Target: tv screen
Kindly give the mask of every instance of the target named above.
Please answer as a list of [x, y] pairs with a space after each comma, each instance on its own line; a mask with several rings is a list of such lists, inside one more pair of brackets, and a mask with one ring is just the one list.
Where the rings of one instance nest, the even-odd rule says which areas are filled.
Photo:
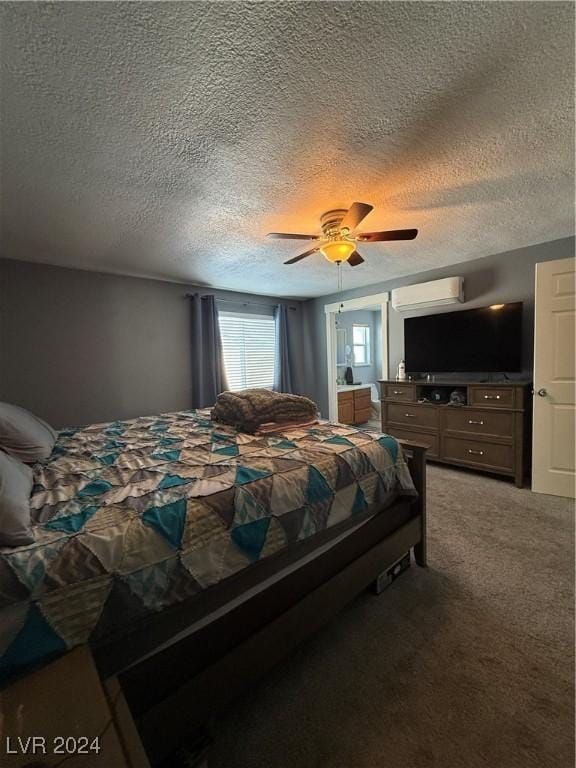
[[517, 372], [522, 370], [522, 303], [519, 302], [474, 309], [404, 319], [406, 370], [411, 373], [444, 372]]

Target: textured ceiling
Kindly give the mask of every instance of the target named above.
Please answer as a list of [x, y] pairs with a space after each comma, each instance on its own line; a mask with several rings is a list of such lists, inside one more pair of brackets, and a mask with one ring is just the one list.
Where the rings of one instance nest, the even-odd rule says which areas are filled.
[[321, 212], [360, 200], [376, 205], [364, 224], [366, 230], [417, 227], [421, 235], [413, 242], [363, 245], [364, 266], [344, 269], [345, 289], [573, 234], [574, 4], [547, 2], [368, 2], [260, 3], [228, 2], [88, 3], [3, 3], [0, 8], [2, 27], [2, 195], [1, 246], [4, 257], [191, 282], [225, 288], [293, 296], [318, 296], [336, 290], [336, 269], [318, 254], [295, 266], [283, 266], [281, 262], [305, 249], [306, 243], [265, 241], [269, 230], [318, 231]]

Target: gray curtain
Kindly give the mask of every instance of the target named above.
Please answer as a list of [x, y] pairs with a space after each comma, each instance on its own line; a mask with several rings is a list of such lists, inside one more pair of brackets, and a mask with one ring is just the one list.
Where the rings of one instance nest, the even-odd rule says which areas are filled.
[[222, 347], [215, 297], [210, 295], [189, 294], [191, 310], [192, 404], [192, 408], [202, 408], [214, 405], [217, 395], [226, 390], [227, 386], [223, 360]]
[[288, 315], [289, 309], [287, 305], [283, 304], [279, 304], [275, 310], [275, 355], [274, 378], [274, 390], [278, 392], [293, 393], [291, 370], [289, 350], [289, 326]]

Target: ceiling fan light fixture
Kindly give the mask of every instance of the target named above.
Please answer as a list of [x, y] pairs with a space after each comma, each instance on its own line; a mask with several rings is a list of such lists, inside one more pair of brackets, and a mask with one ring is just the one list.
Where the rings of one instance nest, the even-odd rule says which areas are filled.
[[343, 262], [347, 261], [357, 247], [354, 242], [347, 240], [333, 240], [324, 244], [320, 247], [320, 251], [329, 262]]

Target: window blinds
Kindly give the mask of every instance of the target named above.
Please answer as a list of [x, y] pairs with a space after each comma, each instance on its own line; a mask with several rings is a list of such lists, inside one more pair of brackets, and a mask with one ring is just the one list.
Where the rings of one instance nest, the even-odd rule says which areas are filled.
[[265, 315], [252, 315], [227, 312], [219, 312], [219, 321], [227, 380], [230, 390], [236, 391], [248, 388], [272, 388], [274, 380], [275, 338], [275, 322], [273, 317]]

